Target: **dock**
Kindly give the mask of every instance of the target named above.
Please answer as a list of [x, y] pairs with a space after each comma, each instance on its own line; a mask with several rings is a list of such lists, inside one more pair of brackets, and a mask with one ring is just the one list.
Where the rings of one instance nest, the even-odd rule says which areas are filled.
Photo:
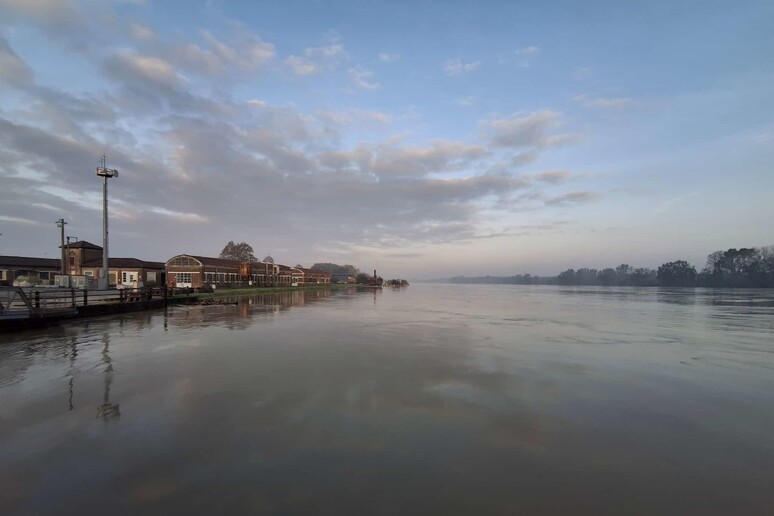
[[44, 325], [65, 319], [109, 314], [165, 307], [170, 302], [181, 303], [193, 303], [198, 301], [197, 296], [187, 295], [181, 298], [177, 290], [165, 288], [130, 289], [118, 289], [101, 291], [64, 288], [30, 287], [0, 287], [0, 330]]

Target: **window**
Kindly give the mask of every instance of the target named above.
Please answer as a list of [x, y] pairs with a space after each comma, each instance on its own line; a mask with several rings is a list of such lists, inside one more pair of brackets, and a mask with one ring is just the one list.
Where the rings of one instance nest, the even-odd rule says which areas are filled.
[[50, 279], [49, 274], [49, 272], [39, 272], [39, 278], [42, 280], [46, 280]]
[[122, 274], [122, 283], [127, 283], [127, 274], [128, 273], [124, 272]]
[[186, 256], [179, 256], [170, 260], [166, 265], [173, 266], [200, 266], [203, 264], [196, 259]]
[[176, 273], [176, 282], [179, 283], [192, 283], [192, 274], [190, 273]]
[[149, 282], [155, 282], [156, 280], [156, 272], [147, 272], [146, 275], [146, 281]]
[[85, 271], [84, 274], [86, 276], [93, 277], [93, 271]]

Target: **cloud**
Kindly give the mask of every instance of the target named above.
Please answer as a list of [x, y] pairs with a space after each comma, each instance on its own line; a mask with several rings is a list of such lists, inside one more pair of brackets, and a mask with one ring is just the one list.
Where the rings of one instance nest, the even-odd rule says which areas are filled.
[[0, 81], [5, 82], [15, 87], [20, 88], [26, 87], [32, 83], [33, 77], [32, 69], [21, 59], [11, 47], [5, 38], [0, 35]]
[[473, 96], [466, 96], [468, 97], [463, 97], [456, 99], [456, 102], [459, 106], [464, 107], [469, 107], [474, 105], [477, 99]]
[[386, 112], [375, 110], [368, 110], [351, 108], [340, 110], [319, 110], [315, 112], [317, 118], [326, 123], [335, 126], [342, 127], [354, 125], [374, 125], [372, 124], [380, 125], [389, 124], [393, 119], [393, 115]]
[[40, 222], [34, 220], [13, 216], [4, 215], [0, 215], [0, 221], [12, 224], [17, 224], [35, 226], [43, 226]]
[[158, 207], [152, 207], [148, 209], [153, 213], [173, 218], [182, 222], [205, 223], [209, 221], [206, 217], [196, 213], [189, 213], [176, 211]]
[[515, 155], [511, 157], [510, 162], [510, 166], [515, 168], [523, 166], [533, 162], [538, 159], [538, 153], [535, 151], [526, 151]]
[[574, 97], [572, 99], [587, 108], [615, 108], [617, 109], [631, 106], [637, 103], [634, 98], [622, 97], [603, 98], [605, 97], [589, 98], [584, 95], [579, 95]]
[[160, 41], [150, 47], [157, 55], [173, 63], [181, 69], [198, 75], [215, 77], [230, 72], [234, 75], [248, 75], [260, 70], [277, 56], [274, 45], [265, 41], [258, 35], [246, 29], [241, 24], [233, 23], [225, 38], [217, 36], [209, 30], [198, 31], [199, 41], [193, 41], [169, 43]]
[[529, 67], [531, 64], [533, 59], [538, 56], [541, 52], [540, 48], [536, 46], [527, 46], [518, 49], [514, 52], [518, 65], [524, 67]]
[[394, 62], [400, 59], [400, 54], [380, 53], [379, 52], [378, 57], [381, 62]]
[[600, 199], [602, 196], [599, 192], [583, 191], [576, 191], [545, 199], [544, 203], [549, 206], [564, 206], [576, 204], [583, 204]]
[[236, 31], [236, 38], [232, 46], [216, 38], [210, 31], [202, 31], [203, 38], [221, 62], [234, 66], [242, 70], [253, 70], [262, 66], [275, 57], [275, 50], [273, 45], [264, 41], [258, 36], [245, 30], [241, 29]]
[[561, 184], [566, 182], [569, 180], [578, 176], [578, 174], [564, 170], [547, 170], [533, 176], [535, 180], [546, 183], [553, 184]]
[[453, 76], [460, 75], [471, 72], [479, 68], [481, 61], [469, 62], [466, 63], [459, 59], [450, 59], [447, 60], [444, 70], [447, 75]]
[[148, 82], [163, 84], [169, 86], [177, 86], [182, 84], [183, 80], [178, 74], [174, 67], [168, 62], [160, 58], [151, 56], [142, 55], [132, 51], [122, 51], [109, 58], [106, 62], [107, 69], [112, 72], [115, 76], [130, 80], [137, 79]]
[[348, 58], [348, 54], [341, 43], [333, 43], [329, 45], [320, 47], [312, 47], [305, 49], [303, 56], [292, 55], [285, 59], [285, 64], [297, 75], [310, 75], [318, 73], [324, 69], [334, 66], [339, 62]]
[[14, 13], [39, 22], [52, 25], [57, 24], [71, 24], [79, 19], [78, 13], [72, 2], [65, 0], [2, 0], [2, 7]]
[[373, 80], [375, 76], [374, 72], [369, 70], [364, 69], [357, 67], [359, 68], [353, 68], [348, 71], [350, 76], [355, 84], [362, 89], [374, 90], [380, 88], [380, 84]]
[[[182, 251], [216, 255], [224, 243], [219, 238], [251, 241], [256, 248], [285, 248], [293, 263], [318, 260], [327, 248], [343, 253], [400, 248], [450, 243], [492, 238], [506, 233], [490, 219], [496, 204], [523, 193], [536, 195], [570, 178], [553, 171], [518, 175], [511, 171], [535, 160], [543, 150], [571, 139], [561, 131], [566, 122], [558, 112], [543, 111], [483, 121], [484, 133], [469, 140], [416, 136], [395, 125], [417, 115], [413, 108], [389, 109], [343, 102], [354, 95], [298, 106], [265, 101], [252, 83], [235, 85], [258, 72], [274, 71], [275, 47], [236, 23], [228, 31], [155, 32], [139, 20], [116, 31], [123, 39], [106, 48], [101, 39], [69, 31], [85, 51], [77, 56], [92, 65], [97, 79], [75, 94], [57, 82], [38, 86], [45, 79], [33, 62], [24, 63], [5, 40], [0, 40], [1, 69], [19, 81], [13, 93], [24, 99], [16, 109], [0, 112], [0, 171], [5, 195], [0, 200], [0, 210], [21, 248], [49, 249], [51, 219], [66, 217], [74, 234], [86, 239], [99, 239], [100, 227], [95, 218], [101, 207], [101, 185], [93, 170], [102, 151], [122, 176], [109, 184], [115, 254], [162, 260]], [[311, 75], [335, 68], [350, 59], [342, 43], [336, 41], [307, 49], [282, 61], [294, 73]], [[357, 87], [373, 90], [380, 84], [371, 70], [355, 66], [341, 67]], [[451, 71], [462, 74], [476, 69], [480, 64], [451, 60]], [[579, 198], [542, 197], [558, 205], [581, 202]], [[40, 225], [11, 224], [8, 217], [35, 222]], [[387, 53], [381, 62], [394, 62], [399, 56]], [[198, 224], [209, 236], [195, 239]], [[259, 222], [269, 214], [270, 223]]]
[[140, 41], [151, 41], [155, 39], [156, 35], [151, 29], [144, 25], [136, 23], [132, 23], [130, 26], [130, 33], [133, 38]]
[[542, 51], [539, 47], [535, 46], [527, 46], [516, 50], [515, 53], [516, 55], [527, 56], [533, 56], [538, 54]]
[[559, 146], [576, 141], [579, 136], [570, 134], [550, 134], [565, 125], [560, 112], [548, 110], [541, 110], [526, 115], [515, 114], [505, 118], [485, 121], [481, 124], [488, 130], [491, 143], [496, 147], [517, 148], [541, 148]]
[[[420, 147], [402, 147], [382, 146], [366, 153], [370, 159], [365, 163], [360, 159], [361, 170], [382, 177], [411, 176], [425, 176], [429, 174], [459, 170], [463, 170], [487, 155], [487, 150], [481, 145], [466, 145], [462, 143], [442, 140], [438, 140], [428, 146]], [[358, 155], [362, 158], [363, 154]]]

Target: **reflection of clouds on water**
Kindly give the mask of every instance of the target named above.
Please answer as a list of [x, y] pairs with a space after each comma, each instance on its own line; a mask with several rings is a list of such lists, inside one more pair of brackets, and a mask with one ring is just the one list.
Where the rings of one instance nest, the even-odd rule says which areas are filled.
[[[774, 430], [761, 413], [771, 375], [752, 362], [720, 367], [722, 355], [773, 364], [762, 349], [770, 343], [766, 312], [704, 303], [661, 302], [655, 289], [623, 295], [549, 288], [469, 288], [415, 287], [399, 293], [304, 291], [239, 298], [239, 305], [187, 306], [51, 329], [0, 348], [0, 458], [10, 483], [25, 479], [25, 496], [0, 502], [0, 512], [14, 502], [23, 513], [110, 512], [118, 502], [132, 512], [257, 513], [371, 513], [375, 503], [387, 513], [463, 513], [575, 513], [596, 503], [614, 513], [635, 495], [650, 513], [667, 513], [652, 492], [707, 492], [702, 508], [712, 508], [723, 492], [707, 488], [720, 482], [752, 504], [762, 499], [752, 491], [762, 474]], [[105, 424], [93, 416], [95, 407], [120, 402], [120, 416]], [[721, 322], [719, 314], [747, 319], [747, 334]]]

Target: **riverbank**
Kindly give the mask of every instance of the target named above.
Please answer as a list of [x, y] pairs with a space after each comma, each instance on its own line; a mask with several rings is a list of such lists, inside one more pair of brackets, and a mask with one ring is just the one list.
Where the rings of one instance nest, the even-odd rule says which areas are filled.
[[88, 318], [147, 310], [161, 309], [168, 305], [179, 304], [197, 304], [218, 297], [245, 296], [301, 291], [336, 290], [349, 288], [364, 289], [370, 289], [375, 288], [365, 285], [333, 284], [319, 285], [271, 287], [251, 287], [227, 289], [222, 288], [211, 292], [193, 292], [171, 296], [164, 298], [158, 297], [151, 299], [139, 299], [135, 301], [81, 305], [74, 307], [74, 313], [70, 313], [47, 317], [34, 316], [22, 319], [0, 320], [0, 330], [9, 331], [31, 329], [54, 325], [62, 321]]
[[367, 289], [382, 288], [365, 285], [349, 284], [325, 284], [323, 285], [289, 286], [283, 287], [249, 287], [229, 289], [217, 289], [212, 292], [198, 292], [193, 295], [200, 299], [209, 299], [222, 296], [231, 296], [254, 295], [298, 291], [333, 290], [345, 289], [348, 288]]

